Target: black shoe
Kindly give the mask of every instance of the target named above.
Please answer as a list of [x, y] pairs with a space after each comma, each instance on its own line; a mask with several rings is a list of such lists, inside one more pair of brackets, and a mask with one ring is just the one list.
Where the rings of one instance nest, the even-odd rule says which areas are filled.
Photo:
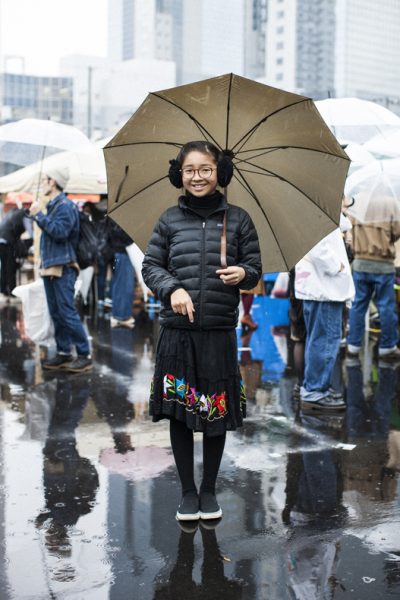
[[197, 492], [190, 492], [184, 495], [178, 508], [176, 515], [176, 519], [179, 521], [195, 521], [200, 518], [199, 507], [199, 498]]
[[74, 373], [80, 373], [84, 372], [91, 371], [93, 366], [91, 358], [84, 356], [79, 356], [64, 368], [69, 372]]
[[222, 515], [222, 511], [218, 503], [215, 495], [210, 492], [200, 492], [200, 518], [205, 520], [212, 519], [219, 519]]
[[47, 369], [54, 369], [52, 370], [61, 369], [65, 369], [72, 363], [73, 359], [72, 355], [57, 354], [54, 358], [47, 360], [43, 361], [42, 368]]

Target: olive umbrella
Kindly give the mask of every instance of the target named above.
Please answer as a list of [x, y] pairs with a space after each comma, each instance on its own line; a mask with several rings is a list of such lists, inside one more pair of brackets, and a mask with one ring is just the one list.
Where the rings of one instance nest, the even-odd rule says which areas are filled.
[[234, 173], [229, 189], [229, 202], [247, 209], [256, 226], [260, 240], [264, 271], [286, 271], [302, 258], [317, 242], [338, 226], [342, 194], [349, 163], [348, 158], [323, 120], [311, 99], [284, 91], [232, 74], [217, 77], [149, 94], [140, 107], [104, 148], [108, 183], [109, 215], [128, 232], [141, 249], [145, 249], [156, 221], [162, 212], [177, 201], [176, 192], [168, 180], [169, 159], [174, 158], [185, 143], [195, 140], [208, 140], [222, 150], [230, 151], [233, 155]]

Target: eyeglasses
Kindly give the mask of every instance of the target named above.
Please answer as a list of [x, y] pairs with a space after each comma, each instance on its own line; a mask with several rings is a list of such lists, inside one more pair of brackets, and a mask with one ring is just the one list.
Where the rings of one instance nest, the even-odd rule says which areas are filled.
[[190, 167], [185, 168], [181, 169], [182, 177], [185, 179], [189, 179], [193, 178], [196, 172], [197, 172], [200, 178], [207, 179], [211, 177], [213, 172], [217, 169], [216, 168], [206, 167], [202, 167], [198, 169], [194, 169]]

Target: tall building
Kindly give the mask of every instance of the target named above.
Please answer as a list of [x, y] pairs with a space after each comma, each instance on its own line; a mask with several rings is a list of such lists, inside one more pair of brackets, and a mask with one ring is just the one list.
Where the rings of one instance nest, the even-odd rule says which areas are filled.
[[109, 0], [109, 57], [114, 60], [128, 60], [134, 58], [148, 58], [166, 60], [172, 60], [176, 63], [177, 83], [181, 84], [228, 72], [232, 72], [251, 77], [259, 77], [265, 73], [265, 40], [267, 5], [268, 0], [232, 0], [228, 3], [223, 1], [203, 0]]
[[10, 73], [0, 73], [0, 122], [12, 121], [24, 118], [33, 118], [50, 119], [68, 124], [73, 124], [73, 79], [66, 77], [48, 77]]
[[173, 87], [175, 83], [175, 66], [173, 62], [150, 59], [133, 59], [117, 62], [112, 61], [105, 58], [77, 55], [62, 58], [60, 65], [62, 75], [73, 78], [74, 84], [74, 125], [83, 130], [91, 138], [97, 138], [109, 136], [115, 133], [118, 129], [132, 114], [145, 98], [149, 91]]
[[374, 0], [268, 0], [268, 12], [266, 58], [266, 83], [316, 98], [355, 96], [366, 99], [372, 99], [387, 105], [400, 102], [400, 4], [399, 0], [383, 0], [379, 3]]

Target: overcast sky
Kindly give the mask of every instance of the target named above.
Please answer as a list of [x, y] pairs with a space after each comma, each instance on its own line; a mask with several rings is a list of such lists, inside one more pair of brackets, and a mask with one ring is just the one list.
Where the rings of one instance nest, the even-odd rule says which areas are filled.
[[[31, 74], [54, 75], [58, 74], [58, 64], [61, 57], [70, 54], [88, 54], [105, 56], [107, 52], [107, 0], [0, 0], [0, 53], [4, 55], [21, 55], [25, 57], [25, 72]], [[20, 71], [20, 61], [7, 59], [7, 71]], [[4, 71], [4, 61], [0, 70]]]

